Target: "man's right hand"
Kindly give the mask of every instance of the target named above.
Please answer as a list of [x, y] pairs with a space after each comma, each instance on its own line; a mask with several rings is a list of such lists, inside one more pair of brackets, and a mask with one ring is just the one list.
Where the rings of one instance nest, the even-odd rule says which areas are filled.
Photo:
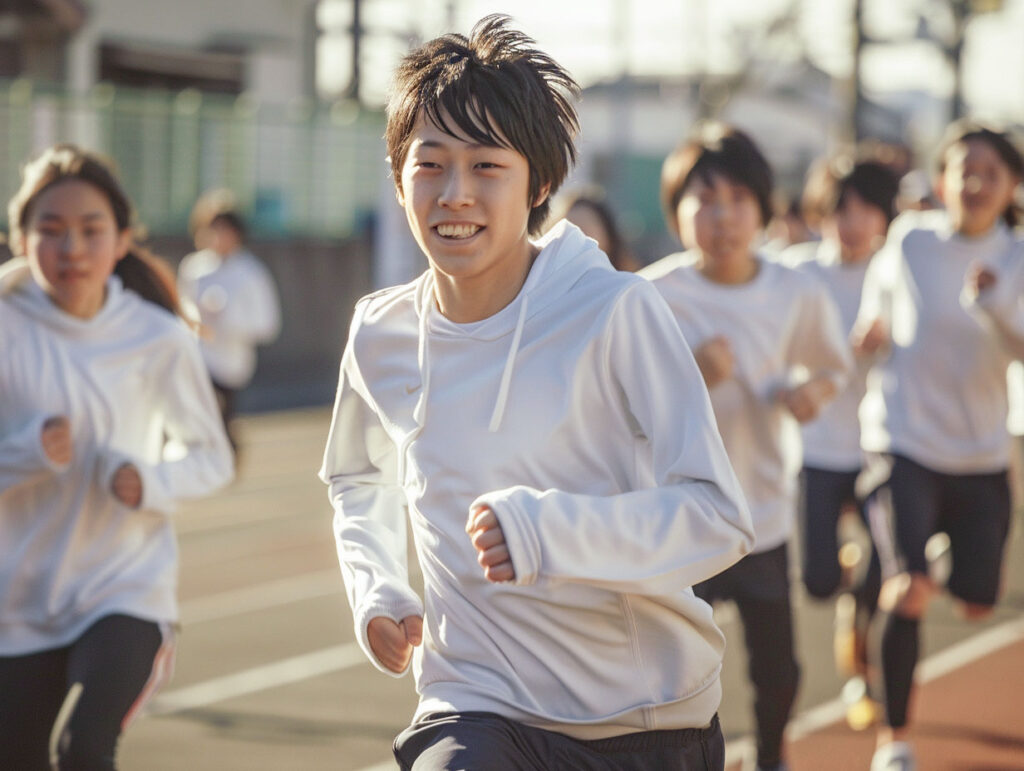
[[387, 617], [379, 616], [370, 620], [367, 629], [368, 640], [372, 651], [383, 666], [393, 672], [400, 673], [406, 669], [410, 660], [413, 647], [421, 644], [423, 617], [418, 616], [406, 616], [399, 624]]
[[44, 452], [49, 460], [55, 464], [63, 466], [71, 462], [73, 456], [70, 423], [67, 417], [61, 416], [49, 417], [44, 423], [41, 432], [41, 444]]

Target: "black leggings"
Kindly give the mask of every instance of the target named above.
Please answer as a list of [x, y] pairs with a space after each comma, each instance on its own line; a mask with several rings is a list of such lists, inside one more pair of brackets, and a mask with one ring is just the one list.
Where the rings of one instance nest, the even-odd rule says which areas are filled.
[[723, 599], [734, 601], [742, 622], [748, 657], [748, 674], [754, 689], [754, 707], [757, 735], [757, 760], [760, 765], [767, 767], [780, 763], [784, 730], [797, 694], [800, 672], [796, 659], [789, 589], [787, 545], [783, 544], [767, 551], [750, 554], [722, 573], [693, 587], [696, 595], [710, 604]]
[[[841, 569], [838, 559], [839, 548], [837, 527], [842, 508], [848, 504], [855, 506], [866, 528], [869, 527], [864, 505], [854, 491], [859, 471], [840, 472], [804, 466], [800, 476], [801, 492], [800, 520], [802, 529], [803, 561], [802, 578], [808, 593], [818, 599], [830, 599], [841, 587]], [[878, 553], [872, 542], [872, 547], [868, 569], [859, 585], [850, 588], [859, 605], [869, 616], [874, 612], [881, 581], [881, 569]]]
[[[21, 656], [0, 657], [0, 769], [27, 771], [51, 771], [51, 750], [61, 771], [114, 769], [116, 745], [125, 724], [134, 714], [139, 702], [151, 693], [150, 682], [165, 660], [162, 632], [158, 624], [123, 615], [102, 617], [70, 646]], [[77, 701], [70, 697], [77, 683], [82, 687]]]

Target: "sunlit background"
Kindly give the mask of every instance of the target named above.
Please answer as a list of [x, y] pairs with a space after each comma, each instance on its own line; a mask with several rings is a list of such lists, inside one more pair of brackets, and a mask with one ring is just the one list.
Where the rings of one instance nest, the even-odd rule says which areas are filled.
[[[958, 40], [963, 40], [962, 65], [963, 87], [970, 109], [1017, 121], [1024, 120], [1024, 8], [1022, 0], [956, 3], [945, 0], [714, 0], [567, 0], [556, 4], [537, 0], [500, 4], [467, 0], [360, 0], [321, 0], [316, 18], [322, 32], [318, 47], [318, 90], [327, 97], [345, 93], [352, 85], [352, 36], [354, 13], [360, 22], [362, 42], [359, 93], [367, 103], [381, 103], [386, 92], [389, 72], [410, 41], [422, 40], [452, 29], [465, 32], [480, 16], [497, 11], [511, 15], [586, 86], [622, 76], [674, 79], [737, 74], [771, 64], [803, 61], [839, 81], [852, 78], [857, 52], [856, 39], [858, 4], [865, 41], [860, 57], [864, 91], [882, 100], [915, 94], [937, 100], [951, 99], [955, 83], [952, 51]], [[968, 17], [958, 24], [957, 12]]]
[[1018, 126], [1024, 125], [1024, 0], [522, 0], [504, 5], [468, 0], [10, 0], [0, 4], [0, 197], [7, 198], [16, 186], [18, 166], [32, 153], [56, 141], [76, 141], [114, 158], [156, 250], [174, 263], [191, 248], [186, 226], [190, 208], [202, 190], [230, 187], [246, 211], [257, 251], [275, 273], [285, 298], [285, 333], [263, 356], [248, 407], [329, 401], [338, 353], [354, 297], [374, 287], [407, 280], [424, 267], [395, 201], [382, 141], [383, 106], [392, 70], [411, 45], [450, 30], [465, 32], [487, 13], [503, 12], [572, 72], [583, 87], [579, 165], [565, 189], [594, 184], [603, 188], [639, 261], [651, 262], [676, 246], [666, 232], [657, 200], [660, 162], [697, 120], [714, 116], [740, 125], [761, 145], [775, 168], [780, 194], [794, 198], [813, 159], [855, 139], [873, 138], [905, 147], [909, 165], [927, 169], [940, 132], [954, 116], [968, 114]]

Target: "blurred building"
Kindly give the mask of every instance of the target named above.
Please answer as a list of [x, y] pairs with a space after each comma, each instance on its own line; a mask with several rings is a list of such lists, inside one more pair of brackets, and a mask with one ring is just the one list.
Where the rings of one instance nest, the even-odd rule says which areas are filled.
[[386, 182], [381, 113], [346, 102], [322, 102], [314, 95], [315, 0], [8, 0], [0, 3], [0, 196], [6, 202], [18, 184], [18, 166], [37, 151], [55, 142], [71, 140], [112, 157], [157, 252], [174, 263], [193, 248], [187, 230], [188, 214], [199, 193], [214, 186], [234, 190], [250, 228], [252, 250], [266, 262], [279, 285], [285, 316], [281, 337], [263, 353], [252, 387], [242, 396], [242, 409], [329, 402], [336, 384], [337, 367], [352, 306], [371, 287], [369, 239], [381, 185]]
[[24, 77], [65, 86], [83, 93], [100, 81], [116, 85], [173, 89], [195, 88], [201, 91], [228, 94], [252, 93], [258, 100], [313, 94], [316, 0], [245, 0], [241, 2], [219, 2], [215, 0], [174, 0], [170, 2], [141, 2], [137, 0], [9, 0], [0, 7], [0, 77]]

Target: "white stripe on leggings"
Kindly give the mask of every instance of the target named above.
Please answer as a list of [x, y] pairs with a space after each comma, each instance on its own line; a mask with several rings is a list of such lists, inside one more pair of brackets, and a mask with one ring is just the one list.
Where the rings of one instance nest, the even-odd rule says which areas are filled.
[[127, 729], [157, 691], [169, 681], [173, 673], [175, 657], [175, 636], [169, 625], [161, 624], [160, 629], [164, 640], [155, 655], [150, 675], [146, 683], [122, 720], [121, 727], [122, 733]]

